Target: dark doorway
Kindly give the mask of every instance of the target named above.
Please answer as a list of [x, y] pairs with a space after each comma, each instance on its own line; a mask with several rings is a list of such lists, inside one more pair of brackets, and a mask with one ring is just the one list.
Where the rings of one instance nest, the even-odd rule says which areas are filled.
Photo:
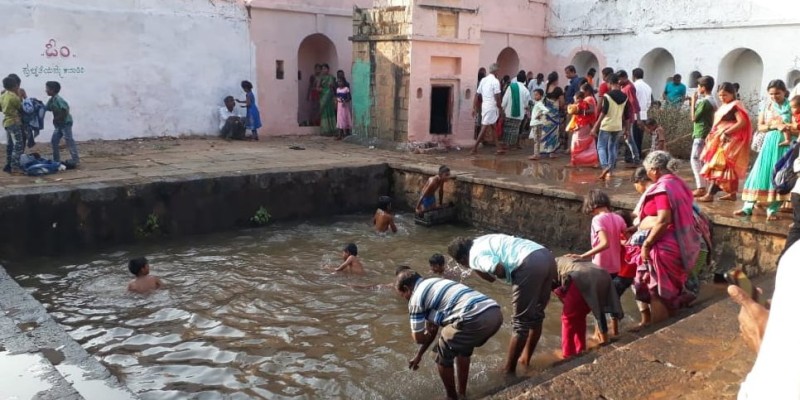
[[451, 126], [452, 104], [452, 86], [433, 86], [431, 92], [430, 127], [430, 134], [452, 134]]

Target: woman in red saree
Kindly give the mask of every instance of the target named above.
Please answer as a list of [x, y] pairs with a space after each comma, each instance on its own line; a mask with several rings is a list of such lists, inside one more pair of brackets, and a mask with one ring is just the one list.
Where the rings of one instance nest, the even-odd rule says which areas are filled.
[[[673, 158], [665, 151], [656, 151], [649, 154], [642, 163], [649, 177], [654, 183], [648, 187], [642, 196], [635, 210], [641, 221], [640, 230], [646, 230], [641, 245], [631, 244], [627, 245], [629, 261], [637, 265], [637, 274], [634, 281], [637, 300], [650, 304], [651, 322], [655, 323], [665, 319], [687, 303], [686, 294], [684, 289], [689, 273], [695, 265], [700, 252], [700, 244], [701, 238], [695, 226], [692, 191], [682, 179], [674, 174], [670, 165]], [[646, 219], [649, 226], [644, 227]]]
[[728, 193], [719, 200], [735, 201], [737, 196], [739, 180], [745, 178], [750, 160], [750, 146], [752, 138], [750, 118], [746, 110], [740, 101], [736, 100], [736, 93], [734, 85], [726, 81], [718, 88], [718, 95], [722, 105], [718, 109], [715, 114], [713, 127], [706, 141], [705, 148], [700, 158], [705, 162], [700, 174], [710, 183], [706, 195], [696, 200], [700, 202], [713, 202], [715, 194], [720, 190]]
[[574, 115], [574, 120], [577, 128], [572, 136], [570, 156], [571, 155], [570, 166], [581, 167], [597, 167], [599, 163], [595, 137], [591, 135], [591, 130], [595, 122], [597, 106], [597, 104], [592, 87], [588, 84], [583, 84], [580, 89], [584, 97], [577, 104], [577, 109]]

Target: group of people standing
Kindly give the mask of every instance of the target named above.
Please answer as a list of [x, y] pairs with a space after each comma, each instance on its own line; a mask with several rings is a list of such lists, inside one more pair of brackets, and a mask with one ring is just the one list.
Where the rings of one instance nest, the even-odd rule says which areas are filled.
[[[10, 74], [2, 80], [3, 89], [0, 93], [0, 111], [3, 115], [3, 126], [7, 134], [6, 157], [6, 164], [3, 170], [11, 174], [24, 174], [28, 172], [29, 167], [36, 167], [36, 174], [57, 172], [61, 165], [59, 147], [62, 137], [66, 142], [72, 160], [64, 161], [65, 167], [75, 168], [79, 163], [78, 149], [72, 134], [73, 119], [69, 105], [60, 94], [62, 85], [56, 81], [48, 81], [45, 85], [45, 92], [50, 98], [45, 104], [33, 97], [29, 97], [27, 93], [21, 86], [21, 78], [15, 74]], [[26, 146], [30, 148], [35, 145], [35, 139], [44, 127], [44, 116], [47, 111], [52, 112], [54, 129], [51, 139], [53, 161], [45, 160], [35, 153], [29, 156], [24, 155]]]
[[[647, 155], [636, 174], [635, 186], [642, 196], [633, 213], [612, 210], [609, 197], [599, 190], [593, 190], [585, 197], [583, 211], [592, 218], [589, 251], [557, 257], [543, 245], [523, 238], [502, 234], [491, 234], [473, 238], [456, 238], [449, 244], [447, 252], [455, 262], [488, 282], [503, 281], [511, 285], [511, 326], [513, 330], [503, 371], [513, 375], [519, 365], [528, 365], [541, 337], [543, 320], [552, 294], [562, 302], [562, 356], [567, 359], [586, 350], [587, 316], [592, 313], [596, 321], [595, 338], [601, 345], [618, 333], [618, 322], [623, 316], [620, 298], [629, 287], [633, 288], [643, 319], [638, 327], [662, 321], [693, 302], [700, 288], [696, 281], [699, 268], [706, 264], [712, 246], [708, 220], [693, 203], [692, 191], [684, 181], [674, 173], [675, 160], [665, 151], [655, 151]], [[425, 278], [407, 268], [396, 272], [395, 289], [407, 302], [413, 339], [421, 346], [408, 366], [416, 371], [428, 346], [435, 345], [437, 368], [449, 398], [464, 398], [468, 379], [470, 358], [475, 348], [484, 345], [500, 328], [504, 319], [497, 302], [464, 284], [439, 277]]]
[[[562, 89], [557, 71], [551, 72], [546, 78], [540, 73], [535, 78], [531, 72], [520, 71], [515, 79], [504, 77], [502, 82], [495, 76], [498, 66], [493, 64], [488, 75], [482, 68], [479, 72], [479, 82], [474, 108], [476, 119], [476, 143], [472, 153], [494, 130], [500, 140], [497, 153], [504, 155], [509, 145], [519, 145], [520, 137], [533, 139], [533, 154], [530, 160], [539, 160], [542, 156], [557, 157], [559, 150], [570, 155], [570, 165], [578, 167], [600, 167], [603, 171], [600, 178], [608, 179], [616, 166], [618, 144], [621, 138], [626, 145], [626, 161], [635, 166], [640, 163], [642, 152], [642, 139], [646, 131], [654, 139], [650, 151], [666, 149], [665, 132], [654, 119], [648, 117], [647, 112], [653, 104], [653, 91], [644, 81], [644, 71], [639, 68], [633, 70], [633, 81], [625, 70], [602, 69], [602, 81], [595, 87], [596, 70], [590, 69], [585, 77], [578, 76], [575, 66], [567, 66], [564, 71], [568, 84]], [[664, 95], [666, 100], [674, 90], [665, 88]]]
[[343, 70], [338, 70], [335, 77], [330, 74], [330, 66], [326, 64], [315, 64], [314, 69], [314, 74], [309, 77], [309, 84], [307, 98], [310, 105], [310, 113], [308, 122], [309, 126], [319, 126], [323, 136], [335, 136], [338, 141], [351, 134], [352, 124], [351, 95], [350, 84], [347, 80]]

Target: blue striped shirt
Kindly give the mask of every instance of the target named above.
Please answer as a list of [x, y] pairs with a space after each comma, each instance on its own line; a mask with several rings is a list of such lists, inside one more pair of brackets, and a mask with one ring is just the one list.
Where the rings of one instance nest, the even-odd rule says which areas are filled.
[[483, 294], [462, 284], [441, 278], [418, 279], [408, 304], [412, 332], [420, 332], [424, 331], [426, 320], [438, 326], [443, 326], [469, 320], [489, 308], [499, 306], [496, 302]]

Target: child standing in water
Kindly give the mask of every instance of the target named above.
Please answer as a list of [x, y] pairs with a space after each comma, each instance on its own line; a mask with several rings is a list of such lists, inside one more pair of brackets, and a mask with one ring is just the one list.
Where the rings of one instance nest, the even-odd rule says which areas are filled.
[[252, 83], [246, 80], [241, 82], [241, 86], [246, 95], [245, 100], [237, 100], [237, 102], [244, 104], [242, 108], [246, 108], [246, 128], [252, 131], [252, 139], [258, 141], [259, 139], [257, 130], [262, 127], [259, 110], [256, 104], [255, 96], [252, 91], [253, 87]]
[[342, 78], [337, 80], [336, 98], [337, 102], [337, 127], [339, 131], [339, 135], [335, 140], [340, 140], [350, 135], [352, 124], [352, 119], [350, 106], [351, 102], [351, 93], [346, 81]]
[[390, 228], [393, 233], [397, 233], [397, 228], [394, 221], [394, 216], [392, 213], [392, 201], [390, 197], [386, 196], [381, 196], [378, 201], [378, 209], [373, 218], [373, 224], [376, 232], [380, 233], [387, 232]]
[[136, 293], [145, 294], [153, 291], [162, 288], [163, 284], [159, 278], [149, 274], [150, 270], [149, 264], [147, 259], [143, 257], [130, 260], [128, 265], [129, 271], [137, 277], [128, 284], [128, 291]]
[[436, 253], [429, 258], [429, 265], [431, 273], [439, 277], [457, 282], [461, 281], [462, 277], [460, 274], [447, 268], [446, 267], [446, 262], [445, 258], [442, 254]]
[[415, 208], [417, 213], [421, 215], [426, 211], [437, 208], [436, 197], [437, 190], [439, 195], [439, 207], [443, 206], [444, 184], [450, 177], [450, 170], [447, 166], [443, 165], [439, 169], [438, 174], [428, 179], [420, 194], [420, 198]]
[[[571, 254], [567, 257], [579, 260], [590, 260], [596, 265], [606, 270], [613, 279], [617, 277], [621, 266], [621, 245], [620, 238], [627, 228], [622, 217], [612, 212], [610, 208], [610, 199], [605, 193], [596, 189], [592, 189], [585, 198], [583, 208], [585, 214], [593, 216], [591, 226], [591, 241], [592, 249], [580, 255]], [[612, 319], [610, 330], [611, 335], [615, 336], [618, 332], [616, 319]]]
[[353, 243], [348, 243], [342, 251], [342, 257], [344, 262], [342, 264], [335, 268], [334, 272], [340, 272], [344, 271], [352, 273], [360, 274], [364, 274], [364, 269], [362, 264], [358, 256], [358, 250], [357, 246]]

